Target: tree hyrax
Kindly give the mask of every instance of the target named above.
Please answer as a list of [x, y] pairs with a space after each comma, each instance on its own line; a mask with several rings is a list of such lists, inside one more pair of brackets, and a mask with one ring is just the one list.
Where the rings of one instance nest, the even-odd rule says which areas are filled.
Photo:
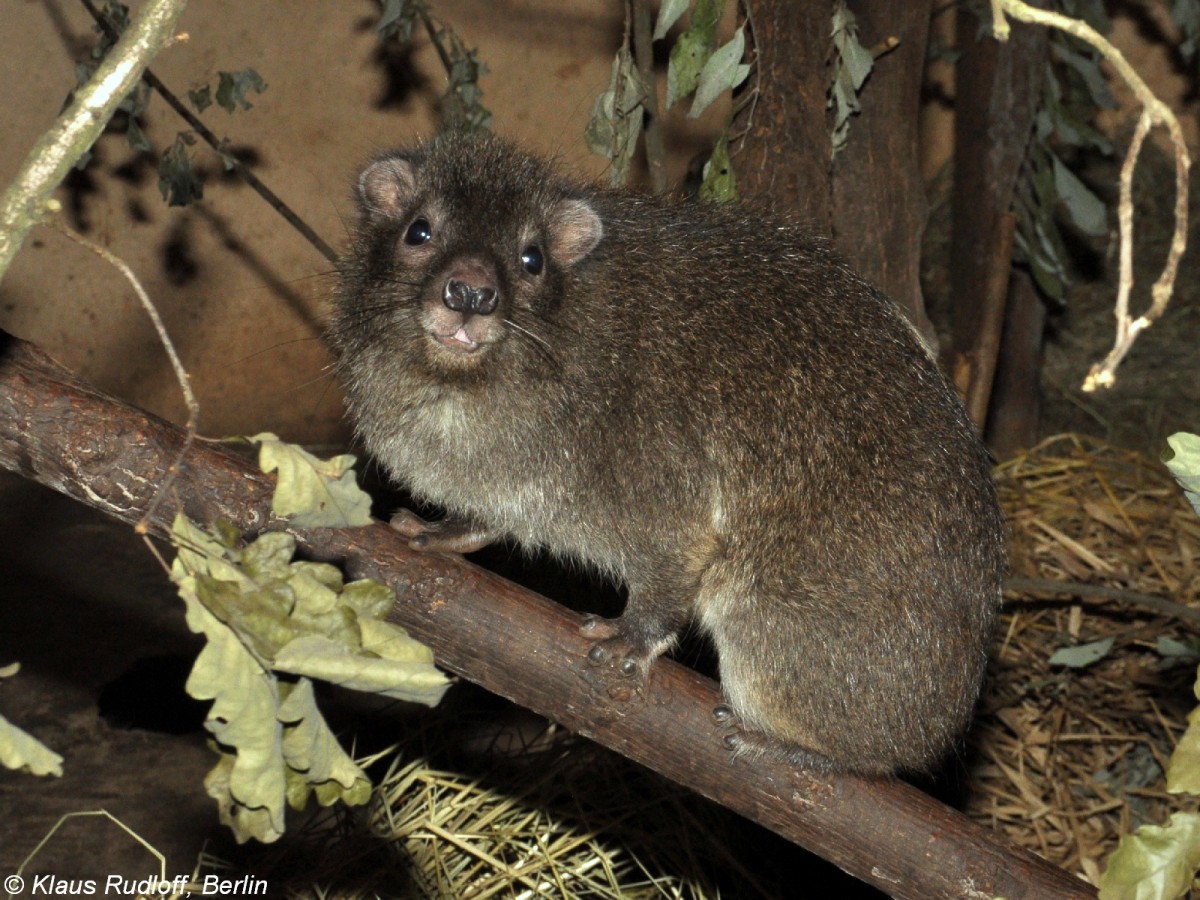
[[589, 658], [618, 676], [641, 676], [692, 618], [717, 646], [723, 691], [744, 727], [732, 740], [740, 750], [780, 749], [800, 765], [873, 773], [929, 768], [944, 754], [967, 722], [979, 689], [1005, 562], [1001, 523], [985, 453], [953, 391], [897, 309], [832, 255], [825, 240], [753, 204], [717, 205], [671, 201], [577, 183], [498, 139], [448, 135], [416, 148], [384, 154], [363, 172], [358, 183], [359, 222], [342, 264], [331, 331], [350, 405], [365, 446], [414, 496], [444, 506], [448, 518], [432, 524], [404, 512], [393, 523], [420, 548], [467, 551], [504, 537], [592, 564], [629, 586], [628, 606], [617, 620], [590, 619], [583, 632], [596, 638]]

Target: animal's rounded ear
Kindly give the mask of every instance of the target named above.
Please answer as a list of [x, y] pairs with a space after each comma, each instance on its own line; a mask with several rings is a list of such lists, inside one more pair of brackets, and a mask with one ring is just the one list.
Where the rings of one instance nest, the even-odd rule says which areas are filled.
[[550, 251], [552, 258], [564, 265], [572, 265], [587, 256], [597, 245], [603, 236], [603, 225], [599, 217], [587, 201], [579, 199], [568, 199], [558, 202], [551, 219], [551, 230]]
[[392, 156], [379, 159], [366, 168], [359, 177], [357, 187], [357, 198], [361, 209], [364, 213], [383, 216], [401, 216], [411, 204], [417, 192], [417, 165], [406, 157]]

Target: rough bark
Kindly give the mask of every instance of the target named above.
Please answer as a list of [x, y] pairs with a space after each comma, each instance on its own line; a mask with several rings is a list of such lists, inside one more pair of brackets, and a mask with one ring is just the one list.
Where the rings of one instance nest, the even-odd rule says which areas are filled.
[[748, 90], [757, 92], [735, 117], [733, 132], [746, 137], [735, 161], [741, 192], [748, 197], [762, 197], [778, 208], [791, 211], [825, 235], [831, 233], [830, 144], [826, 112], [827, 68], [833, 0], [813, 0], [797, 3], [774, 0], [746, 0], [757, 55]]
[[[957, 42], [960, 56], [956, 71], [955, 137], [951, 279], [953, 306], [952, 340], [948, 352], [948, 365], [960, 387], [974, 386], [976, 390], [991, 389], [997, 354], [992, 336], [999, 332], [996, 298], [988, 295], [983, 286], [996, 282], [996, 269], [1009, 266], [1011, 253], [996, 241], [1004, 232], [1003, 218], [1011, 211], [1014, 189], [1034, 120], [1047, 56], [1046, 29], [1014, 23], [1010, 40], [1004, 44], [979, 33], [979, 19], [960, 8], [957, 26]], [[970, 408], [986, 410], [990, 396], [967, 397]], [[976, 418], [981, 429], [985, 420]]]
[[917, 116], [932, 0], [899, 5], [882, 0], [863, 0], [852, 6], [860, 26], [860, 42], [871, 49], [891, 37], [899, 40], [894, 49], [880, 57], [860, 96], [862, 111], [852, 122], [849, 145], [833, 160], [827, 104], [833, 2], [786, 3], [775, 0], [750, 0], [747, 5], [758, 57], [748, 90], [757, 91], [754, 101], [741, 108], [733, 130], [747, 139], [735, 162], [743, 195], [764, 197], [777, 208], [789, 210], [819, 232], [831, 236], [839, 253], [861, 274], [899, 304], [931, 344], [937, 339], [925, 314], [919, 279], [920, 249], [927, 209], [919, 167]]
[[[657, 661], [646, 684], [611, 683], [585, 663], [587, 644], [578, 632], [580, 616], [456, 557], [413, 553], [396, 533], [380, 523], [370, 528], [295, 532], [303, 548], [314, 558], [343, 561], [354, 574], [369, 574], [392, 585], [398, 597], [390, 618], [432, 647], [440, 665], [627, 756], [809, 848], [859, 878], [901, 898], [957, 897], [1062, 898], [1095, 896], [1087, 885], [900, 781], [849, 777], [817, 778], [772, 761], [731, 760], [710, 712], [720, 699], [715, 683], [670, 660]], [[0, 464], [123, 520], [140, 519], [183, 445], [183, 433], [176, 427], [95, 391], [24, 342], [0, 335]], [[162, 535], [177, 508], [200, 521], [222, 516], [247, 533], [287, 526], [269, 512], [273, 481], [222, 444], [194, 443], [170, 492], [149, 523], [152, 531]]]
[[896, 46], [878, 57], [860, 95], [861, 113], [852, 120], [848, 143], [833, 160], [832, 197], [832, 223], [835, 246], [861, 274], [894, 300], [932, 344], [937, 340], [926, 313], [919, 279], [922, 242], [928, 209], [919, 163], [919, 109], [932, 0], [914, 0], [900, 5], [888, 0], [862, 0], [851, 5], [858, 22], [860, 44], [877, 52], [894, 40]]

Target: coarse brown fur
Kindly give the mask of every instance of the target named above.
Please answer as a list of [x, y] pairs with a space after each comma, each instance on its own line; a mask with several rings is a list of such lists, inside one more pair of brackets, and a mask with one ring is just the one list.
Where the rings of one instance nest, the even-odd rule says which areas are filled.
[[643, 673], [693, 618], [716, 644], [724, 693], [744, 725], [734, 744], [751, 751], [783, 745], [797, 763], [872, 773], [927, 769], [945, 754], [968, 721], [980, 686], [1005, 563], [1001, 523], [985, 453], [952, 389], [898, 310], [833, 256], [825, 240], [754, 206], [675, 202], [571, 182], [504, 142], [453, 135], [379, 158], [359, 179], [360, 222], [342, 266], [331, 331], [353, 414], [366, 447], [413, 494], [447, 509], [447, 521], [430, 525], [406, 513], [395, 522], [419, 547], [468, 550], [503, 536], [590, 563], [627, 584], [630, 598], [622, 617], [584, 626], [598, 640], [590, 658], [625, 674]]

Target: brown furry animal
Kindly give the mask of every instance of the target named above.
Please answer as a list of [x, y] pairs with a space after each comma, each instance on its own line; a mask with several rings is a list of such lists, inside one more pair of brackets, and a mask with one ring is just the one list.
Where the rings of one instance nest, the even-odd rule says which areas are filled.
[[404, 512], [393, 522], [419, 548], [468, 551], [505, 537], [592, 564], [629, 586], [628, 606], [617, 620], [591, 619], [583, 630], [597, 640], [588, 658], [620, 675], [642, 675], [692, 618], [716, 643], [724, 693], [745, 726], [731, 738], [738, 750], [781, 752], [800, 765], [875, 773], [929, 768], [947, 751], [968, 721], [982, 678], [1005, 563], [1001, 524], [985, 453], [955, 395], [897, 309], [832, 255], [825, 241], [752, 205], [688, 204], [588, 186], [559, 177], [547, 164], [495, 139], [449, 135], [417, 148], [385, 154], [362, 173], [358, 185], [360, 220], [342, 267], [331, 332], [353, 414], [366, 447], [413, 495], [445, 507], [449, 517], [433, 524]]

